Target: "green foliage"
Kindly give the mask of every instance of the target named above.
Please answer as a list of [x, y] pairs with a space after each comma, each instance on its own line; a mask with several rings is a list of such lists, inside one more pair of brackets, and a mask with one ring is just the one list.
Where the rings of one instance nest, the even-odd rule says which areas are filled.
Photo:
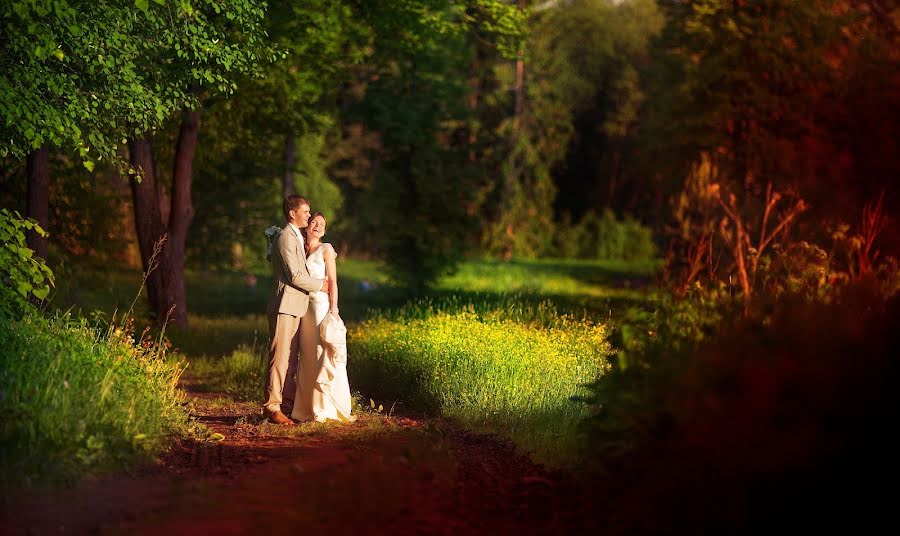
[[573, 258], [607, 260], [619, 260], [629, 262], [648, 262], [657, 258], [658, 252], [652, 236], [652, 231], [628, 215], [624, 220], [618, 220], [612, 211], [607, 209], [599, 218], [592, 212], [586, 213], [577, 224], [567, 226], [565, 221], [555, 228], [554, 248], [549, 250], [546, 254], [567, 258]]
[[827, 250], [813, 242], [803, 240], [790, 243], [783, 247], [776, 248], [772, 255], [760, 260], [760, 284], [768, 296], [775, 297], [797, 295], [809, 300], [827, 303], [835, 301], [850, 287], [860, 284], [869, 285], [873, 292], [886, 299], [900, 293], [900, 266], [894, 257], [888, 256], [879, 260], [863, 281], [855, 279], [852, 267], [848, 267], [845, 260], [840, 254], [844, 252], [844, 247], [852, 248], [852, 238], [849, 246], [845, 241], [847, 225], [840, 225], [832, 232], [833, 246]]
[[43, 259], [33, 256], [33, 251], [27, 247], [25, 235], [26, 230], [42, 236], [48, 235], [34, 220], [22, 218], [18, 212], [11, 212], [5, 208], [0, 210], [0, 266], [0, 278], [2, 285], [0, 292], [0, 318], [17, 317], [34, 309], [29, 300], [43, 300], [47, 297], [54, 282], [53, 272], [46, 265]]
[[[213, 312], [206, 308], [201, 314], [192, 314], [189, 318], [191, 329], [183, 330], [170, 326], [167, 330], [167, 335], [175, 349], [191, 358], [206, 356], [216, 357], [228, 355], [237, 347], [261, 344], [267, 340], [267, 324], [264, 314], [235, 314], [220, 310]], [[252, 304], [255, 312], [264, 311], [267, 298], [260, 295]], [[236, 309], [241, 309], [242, 305], [234, 304]]]
[[677, 299], [664, 293], [652, 300], [656, 307], [650, 310], [645, 307], [629, 309], [617, 322], [611, 342], [617, 350], [609, 372], [595, 380], [590, 386], [591, 394], [587, 400], [593, 409], [592, 414], [585, 422], [590, 444], [590, 455], [595, 468], [606, 469], [612, 468], [639, 445], [650, 438], [653, 428], [648, 416], [664, 407], [664, 387], [677, 374], [703, 341], [715, 335], [726, 320], [735, 317], [736, 305], [729, 301], [726, 288], [708, 292], [700, 289], [685, 298]]
[[[196, 189], [217, 193], [195, 198], [196, 213], [187, 245], [190, 255], [206, 267], [223, 267], [243, 269], [268, 269], [265, 257], [258, 255], [260, 230], [282, 221], [280, 179], [289, 173], [294, 175], [294, 190], [310, 199], [314, 210], [322, 210], [330, 220], [330, 230], [338, 232], [345, 217], [339, 213], [343, 203], [343, 194], [325, 170], [335, 156], [329, 143], [334, 136], [338, 91], [350, 76], [355, 64], [361, 61], [366, 40], [360, 33], [359, 23], [350, 3], [324, 0], [283, 1], [269, 2], [263, 23], [270, 45], [278, 52], [274, 60], [261, 66], [259, 73], [240, 78], [239, 98], [212, 98], [205, 103], [203, 151], [198, 151], [194, 166]], [[294, 164], [289, 162], [285, 153], [288, 140], [295, 146]], [[222, 240], [220, 230], [227, 226], [230, 230], [228, 240]]]
[[[638, 120], [638, 113], [644, 98], [637, 66], [646, 61], [650, 41], [661, 29], [663, 21], [654, 1], [640, 0], [617, 3], [583, 0], [534, 12], [529, 18], [524, 69], [524, 103], [518, 117], [503, 116], [494, 128], [506, 145], [485, 155], [500, 160], [496, 169], [487, 168], [492, 185], [484, 187], [491, 193], [483, 197], [483, 210], [490, 215], [490, 223], [483, 237], [483, 247], [493, 255], [533, 257], [558, 254], [544, 250], [545, 241], [534, 239], [554, 224], [553, 212], [557, 195], [570, 196], [560, 203], [567, 207], [577, 207], [579, 213], [597, 210], [600, 200], [598, 194], [583, 195], [582, 191], [612, 182], [625, 183], [617, 163], [625, 158], [626, 143]], [[500, 82], [487, 103], [488, 110], [513, 108], [509, 89], [515, 85], [515, 73], [511, 66], [500, 64], [495, 67]], [[589, 181], [593, 186], [574, 191], [565, 183], [578, 180], [567, 176], [580, 170], [571, 168], [572, 158], [584, 160], [583, 166], [590, 171]], [[587, 154], [580, 154], [579, 144], [585, 146]], [[594, 252], [585, 258], [595, 258]]]
[[51, 480], [71, 481], [84, 474], [125, 467], [147, 459], [168, 445], [174, 435], [189, 432], [188, 415], [183, 405], [183, 393], [175, 387], [183, 367], [165, 357], [164, 350], [150, 339], [134, 340], [129, 330], [116, 327], [97, 327], [85, 321], [63, 316], [46, 319], [36, 314], [22, 320], [0, 323], [0, 344], [4, 349], [0, 358], [0, 437], [3, 487], [10, 488]]
[[3, 111], [0, 157], [11, 155], [20, 159], [33, 149], [46, 145], [78, 153], [88, 171], [94, 170], [95, 159], [118, 158], [116, 150], [125, 138], [151, 130], [181, 108], [197, 106], [197, 94], [189, 89], [192, 85], [204, 91], [231, 93], [236, 87], [229, 73], [251, 71], [264, 52], [259, 24], [264, 12], [262, 5], [254, 0], [223, 3], [213, 0], [203, 0], [194, 3], [171, 0], [156, 2], [121, 0], [57, 0], [51, 3], [25, 0], [2, 3], [0, 21], [4, 37], [0, 47], [3, 64], [0, 73], [0, 107]]
[[459, 262], [460, 244], [478, 233], [459, 225], [471, 215], [484, 180], [478, 176], [464, 140], [479, 127], [474, 108], [466, 103], [472, 89], [468, 80], [473, 64], [480, 64], [482, 51], [492, 58], [511, 57], [522, 39], [523, 15], [513, 4], [491, 0], [477, 0], [455, 3], [431, 1], [423, 2], [354, 2], [370, 54], [365, 65], [355, 70], [355, 80], [347, 93], [342, 120], [346, 126], [332, 173], [340, 177], [348, 223], [341, 234], [350, 243], [385, 260], [395, 277], [414, 293], [418, 293]]
[[378, 133], [384, 150], [369, 189], [351, 208], [359, 209], [358, 235], [382, 256], [396, 277], [414, 292], [419, 292], [457, 262], [460, 253], [454, 234], [455, 228], [464, 217], [469, 192], [465, 187], [464, 159], [462, 153], [441, 140], [451, 136], [467, 113], [464, 106], [466, 57], [464, 26], [459, 7], [436, 1], [410, 3], [397, 3], [388, 10], [367, 6], [361, 14], [371, 29], [374, 49], [372, 72], [368, 73], [364, 96], [353, 110], [367, 128]]
[[[182, 330], [169, 326], [165, 333], [175, 350], [190, 357], [210, 356], [215, 357], [227, 355], [240, 345], [255, 345], [263, 343], [268, 337], [267, 325], [264, 313], [271, 290], [271, 274], [259, 272], [254, 275], [242, 272], [224, 272], [188, 271], [186, 275], [187, 297], [193, 309], [189, 318], [191, 329]], [[135, 300], [135, 291], [140, 285], [142, 275], [139, 270], [100, 270], [95, 266], [80, 266], [70, 263], [65, 277], [58, 277], [56, 290], [51, 296], [50, 307], [60, 310], [72, 310], [74, 314], [85, 316], [104, 314], [108, 318], [127, 310]], [[139, 328], [151, 324], [149, 312], [145, 300], [137, 300], [137, 307], [132, 313]], [[253, 285], [248, 284], [248, 275]]]
[[606, 371], [605, 357], [612, 353], [606, 326], [559, 313], [551, 303], [544, 303], [537, 307], [488, 308], [452, 301], [448, 304], [427, 301], [414, 303], [387, 315], [374, 317], [356, 326], [349, 341], [349, 374], [352, 381], [365, 386], [377, 387], [380, 397], [399, 400], [410, 407], [452, 417], [468, 428], [497, 433], [508, 437], [542, 461], [556, 465], [574, 465], [578, 460], [579, 444], [575, 432], [578, 422], [587, 415], [571, 398], [583, 394], [582, 385]]
[[328, 149], [326, 145], [327, 139], [324, 134], [309, 134], [301, 137], [298, 143], [297, 166], [297, 174], [295, 178], [295, 186], [297, 191], [308, 197], [313, 205], [312, 210], [324, 213], [328, 221], [328, 229], [330, 233], [335, 226], [339, 226], [341, 221], [339, 217], [343, 203], [343, 198], [340, 188], [329, 177], [326, 172], [327, 156]]
[[646, 110], [635, 136], [641, 153], [635, 160], [643, 176], [660, 178], [646, 184], [676, 193], [685, 174], [702, 152], [711, 153], [738, 190], [772, 180], [781, 191], [790, 185], [817, 210], [831, 217], [878, 194], [878, 190], [894, 181], [898, 171], [896, 160], [873, 156], [897, 152], [893, 122], [886, 119], [882, 111], [896, 107], [897, 91], [875, 91], [875, 87], [896, 87], [894, 73], [898, 40], [897, 21], [865, 0], [848, 8], [846, 2], [835, 0], [778, 0], [740, 3], [715, 0], [659, 1], [668, 21], [652, 62], [647, 65]]

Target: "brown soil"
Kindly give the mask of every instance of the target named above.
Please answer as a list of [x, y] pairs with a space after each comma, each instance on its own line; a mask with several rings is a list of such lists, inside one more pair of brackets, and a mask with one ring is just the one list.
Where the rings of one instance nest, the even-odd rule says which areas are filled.
[[257, 407], [208, 394], [192, 393], [197, 419], [225, 438], [217, 442], [181, 441], [153, 465], [127, 475], [115, 475], [84, 481], [74, 488], [10, 499], [0, 521], [1, 534], [244, 534], [352, 533], [359, 534], [564, 533], [601, 528], [582, 499], [572, 478], [538, 467], [509, 444], [494, 437], [464, 432], [446, 421], [363, 413], [353, 425], [306, 424], [290, 427], [267, 424]]

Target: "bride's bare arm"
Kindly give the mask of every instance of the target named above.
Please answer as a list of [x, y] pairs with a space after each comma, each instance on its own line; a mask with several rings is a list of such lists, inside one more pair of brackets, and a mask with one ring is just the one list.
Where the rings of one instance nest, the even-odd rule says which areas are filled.
[[330, 310], [336, 313], [338, 312], [338, 287], [336, 269], [336, 261], [335, 263], [336, 254], [333, 248], [329, 245], [325, 248], [324, 255], [327, 281], [329, 285], [329, 292]]

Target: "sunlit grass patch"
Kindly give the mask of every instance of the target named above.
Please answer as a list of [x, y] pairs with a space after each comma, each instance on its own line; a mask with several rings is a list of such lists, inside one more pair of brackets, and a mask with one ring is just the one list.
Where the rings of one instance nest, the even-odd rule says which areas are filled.
[[228, 355], [216, 358], [204, 357], [191, 358], [188, 370], [190, 376], [199, 380], [200, 389], [229, 394], [234, 400], [247, 402], [254, 401], [262, 402], [267, 364], [266, 358], [260, 350], [245, 346], [241, 346]]
[[523, 292], [551, 296], [556, 295], [571, 296], [616, 297], [624, 293], [629, 295], [633, 293], [630, 289], [647, 284], [660, 264], [655, 261], [629, 262], [623, 261], [597, 261], [548, 259], [541, 260], [485, 261], [471, 261], [461, 264], [455, 273], [440, 280], [437, 288], [452, 290], [485, 291], [497, 293]]
[[412, 305], [389, 316], [377, 316], [351, 328], [349, 371], [351, 381], [384, 398], [402, 399], [407, 406], [450, 417], [475, 430], [500, 433], [535, 455], [536, 459], [555, 465], [568, 465], [577, 459], [579, 442], [576, 431], [579, 421], [587, 415], [587, 407], [571, 398], [586, 394], [583, 385], [594, 380], [608, 368], [606, 357], [612, 353], [607, 325], [554, 312], [553, 306], [549, 303], [531, 313], [523, 309], [476, 311], [475, 307], [449, 307], [447, 311], [433, 304]]
[[15, 487], [43, 480], [72, 480], [84, 473], [119, 468], [148, 458], [166, 446], [174, 435], [186, 433], [191, 429], [181, 390], [175, 388], [183, 365], [165, 357], [151, 346], [136, 345], [127, 332], [93, 327], [83, 320], [61, 317], [48, 320], [36, 316], [21, 321], [0, 323], [0, 415], [0, 477], [3, 485]]

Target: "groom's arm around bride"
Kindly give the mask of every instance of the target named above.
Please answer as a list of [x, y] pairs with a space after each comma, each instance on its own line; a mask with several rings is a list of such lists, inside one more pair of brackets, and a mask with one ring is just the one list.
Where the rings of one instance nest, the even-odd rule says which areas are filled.
[[[279, 254], [273, 260], [282, 264], [281, 268], [284, 279], [279, 278], [285, 285], [285, 289], [276, 289], [287, 294], [301, 293], [306, 296], [311, 292], [319, 291], [328, 292], [328, 285], [326, 280], [311, 277], [308, 273], [302, 249], [303, 247], [296, 238], [291, 236], [293, 230], [288, 227], [276, 239], [275, 248]], [[290, 312], [287, 310], [282, 311], [280, 306], [278, 312]], [[290, 305], [285, 309], [293, 309]], [[293, 291], [289, 293], [288, 288]]]

